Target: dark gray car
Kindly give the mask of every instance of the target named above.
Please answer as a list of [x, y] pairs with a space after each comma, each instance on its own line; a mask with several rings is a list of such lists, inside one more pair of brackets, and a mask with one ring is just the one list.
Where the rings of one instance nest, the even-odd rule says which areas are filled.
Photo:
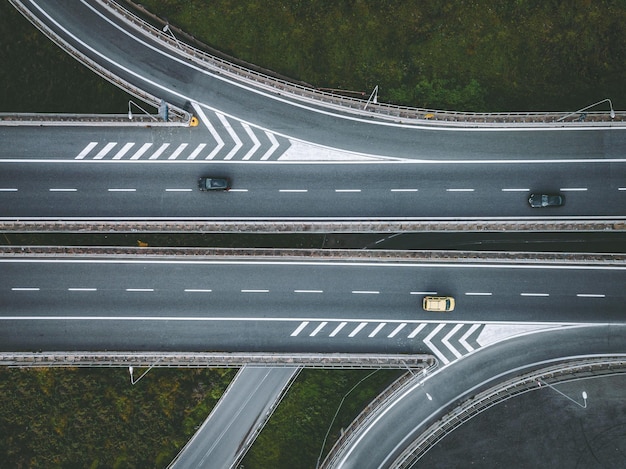
[[530, 194], [528, 201], [530, 206], [534, 208], [554, 207], [558, 207], [564, 205], [564, 197], [559, 194]]
[[228, 191], [230, 188], [230, 180], [227, 178], [201, 177], [200, 177], [198, 181], [198, 186], [201, 191]]

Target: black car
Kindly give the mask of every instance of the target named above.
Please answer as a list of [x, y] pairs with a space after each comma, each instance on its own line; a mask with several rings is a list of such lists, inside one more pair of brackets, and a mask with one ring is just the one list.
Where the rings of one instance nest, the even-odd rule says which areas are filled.
[[530, 194], [528, 201], [530, 206], [534, 208], [554, 207], [558, 207], [564, 205], [564, 196], [557, 194]]
[[227, 178], [201, 177], [198, 180], [198, 186], [201, 191], [228, 191], [230, 188], [230, 180]]

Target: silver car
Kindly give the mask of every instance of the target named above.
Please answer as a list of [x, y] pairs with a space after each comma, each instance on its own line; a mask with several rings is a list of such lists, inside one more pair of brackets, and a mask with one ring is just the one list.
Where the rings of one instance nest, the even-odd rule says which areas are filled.
[[528, 201], [530, 206], [534, 208], [554, 207], [558, 207], [564, 205], [564, 197], [559, 194], [536, 194], [532, 193], [534, 194], [530, 194]]

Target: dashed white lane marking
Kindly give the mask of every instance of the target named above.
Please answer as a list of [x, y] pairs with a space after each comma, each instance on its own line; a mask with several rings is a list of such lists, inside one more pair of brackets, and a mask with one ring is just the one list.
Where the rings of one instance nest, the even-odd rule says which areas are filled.
[[136, 189], [134, 188], [108, 188], [110, 189], [106, 189], [110, 192], [136, 192]]
[[16, 192], [19, 190], [16, 188], [0, 188], [0, 192]]
[[177, 158], [186, 148], [189, 145], [186, 143], [181, 143], [168, 158], [168, 160], [173, 160]]
[[109, 153], [111, 149], [117, 145], [117, 142], [110, 142], [106, 144], [104, 148], [97, 153], [94, 157], [95, 161], [96, 160], [102, 159], [105, 155]]
[[587, 191], [587, 188], [560, 188], [560, 191], [566, 192], [567, 191]]
[[294, 337], [298, 335], [309, 323], [308, 321], [304, 321], [291, 333], [291, 337]]
[[143, 156], [143, 154], [147, 152], [149, 148], [154, 144], [150, 143], [145, 143], [129, 158], [132, 160], [137, 160]]
[[329, 335], [329, 337], [333, 337], [337, 335], [347, 324], [347, 322], [341, 322]]
[[232, 189], [232, 188], [228, 191], [231, 192], [248, 192], [248, 189]]
[[208, 293], [213, 291], [210, 289], [184, 289], [184, 292], [188, 292], [203, 293]]
[[474, 192], [474, 189], [472, 188], [449, 188], [445, 190], [448, 192]]
[[72, 287], [68, 288], [68, 291], [79, 292], [88, 292], [97, 291], [97, 288], [83, 287]]
[[165, 191], [168, 192], [192, 192], [193, 190], [194, 189], [186, 188], [166, 188]]
[[241, 292], [244, 293], [268, 293], [269, 291], [269, 289], [242, 289]]
[[272, 145], [261, 158], [262, 161], [269, 159], [279, 146], [278, 142], [273, 134], [266, 131], [265, 132], [265, 133]]
[[492, 293], [490, 292], [466, 292], [465, 295], [468, 296], [492, 296]]
[[449, 341], [458, 331], [462, 326], [463, 328], [463, 324], [457, 324], [442, 340], [441, 342], [454, 354], [456, 358], [460, 358], [463, 356], [462, 355]]
[[530, 192], [530, 189], [524, 188], [504, 188], [500, 190], [503, 192]]
[[338, 193], [360, 193], [361, 191], [361, 189], [335, 189], [335, 192]]
[[621, 187], [617, 189], [620, 191], [626, 191], [626, 187]]
[[37, 287], [14, 287], [10, 289], [13, 291], [38, 291], [41, 289]]
[[239, 138], [234, 130], [231, 125], [223, 114], [216, 112], [217, 117], [221, 122], [224, 128], [235, 143], [235, 146], [231, 150], [224, 158], [224, 160], [229, 160], [233, 158], [233, 157], [239, 150], [243, 145], [242, 141]]
[[448, 364], [450, 362], [443, 353], [432, 343], [431, 339], [437, 335], [447, 324], [439, 324], [423, 341], [437, 356], [444, 364]]
[[603, 298], [606, 296], [603, 294], [596, 294], [584, 293], [580, 293], [576, 295], [577, 297], [592, 298]]
[[402, 330], [407, 324], [405, 323], [401, 323], [386, 337], [391, 338], [392, 338]]
[[152, 288], [126, 288], [128, 289], [124, 289], [128, 292], [152, 292], [155, 290]]
[[261, 146], [260, 142], [256, 136], [252, 131], [248, 124], [242, 122], [241, 124], [247, 134], [253, 143], [253, 147], [244, 155], [243, 160], [249, 160], [251, 157]]
[[378, 294], [381, 292], [377, 291], [365, 291], [355, 290], [351, 292], [354, 294]]
[[309, 191], [305, 189], [304, 189], [279, 189], [279, 192], [288, 193], [305, 193]]
[[548, 297], [549, 295], [549, 293], [532, 293], [529, 292], [525, 293], [520, 293], [520, 296], [531, 297]]
[[413, 339], [414, 338], [426, 327], [426, 323], [421, 323], [423, 324], [419, 324], [408, 336], [409, 339]]
[[49, 191], [52, 192], [75, 192], [78, 190], [75, 188], [50, 188]]
[[413, 295], [437, 295], [437, 292], [435, 291], [411, 291], [410, 294]]
[[194, 160], [198, 155], [206, 146], [206, 144], [204, 143], [202, 143], [197, 146], [187, 158], [187, 160]]
[[317, 335], [317, 334], [329, 323], [325, 321], [321, 323], [308, 335], [311, 337], [313, 337]]
[[350, 333], [348, 337], [352, 338], [356, 336], [368, 323], [366, 322], [362, 322], [357, 326], [356, 326], [354, 330]]
[[114, 160], [118, 160], [122, 158], [135, 144], [134, 142], [130, 142], [128, 143], [127, 143], [114, 155], [112, 159]]
[[391, 192], [418, 192], [418, 189], [412, 189], [406, 188], [408, 189], [390, 189]]
[[90, 153], [92, 149], [96, 147], [98, 144], [98, 142], [91, 142], [74, 158], [77, 159], [83, 159], [86, 155]]
[[294, 290], [294, 293], [323, 293], [323, 290]]
[[381, 323], [367, 336], [371, 338], [375, 336], [386, 324], [385, 322]]
[[470, 345], [467, 341], [467, 339], [482, 325], [478, 324], [473, 324], [470, 328], [459, 340], [459, 342], [468, 352], [472, 352], [474, 349], [474, 347]]
[[165, 150], [169, 147], [170, 143], [164, 143], [147, 159], [152, 160], [154, 160], [159, 158], [160, 155], [164, 153]]

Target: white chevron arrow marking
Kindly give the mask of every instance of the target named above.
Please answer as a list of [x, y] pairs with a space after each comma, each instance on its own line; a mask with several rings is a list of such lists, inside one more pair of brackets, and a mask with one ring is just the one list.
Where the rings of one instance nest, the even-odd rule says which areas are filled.
[[479, 324], [475, 324], [471, 326], [471, 328], [460, 338], [459, 343], [469, 352], [471, 352], [475, 349], [467, 342], [467, 338], [473, 334], [481, 325]]
[[235, 145], [231, 150], [224, 158], [224, 160], [230, 160], [239, 150], [243, 146], [243, 142], [239, 138], [235, 132], [231, 125], [223, 114], [215, 113], [220, 120], [225, 129], [228, 133], [235, 143]]
[[449, 339], [455, 334], [463, 327], [463, 324], [458, 324], [442, 339], [442, 343], [457, 357], [455, 358], [461, 358], [462, 354], [455, 348], [450, 344]]
[[265, 160], [269, 159], [279, 146], [278, 142], [273, 134], [266, 131], [265, 132], [265, 133], [268, 138], [272, 144], [272, 145], [261, 158], [261, 160]]
[[423, 341], [433, 352], [444, 364], [448, 364], [450, 362], [442, 352], [432, 343], [431, 339], [437, 334], [444, 328], [446, 324], [439, 324]]
[[251, 157], [258, 149], [261, 145], [259, 140], [257, 138], [248, 124], [242, 122], [242, 126], [250, 138], [253, 142], [253, 146], [246, 154], [243, 158], [243, 160], [247, 160], [251, 158]]

